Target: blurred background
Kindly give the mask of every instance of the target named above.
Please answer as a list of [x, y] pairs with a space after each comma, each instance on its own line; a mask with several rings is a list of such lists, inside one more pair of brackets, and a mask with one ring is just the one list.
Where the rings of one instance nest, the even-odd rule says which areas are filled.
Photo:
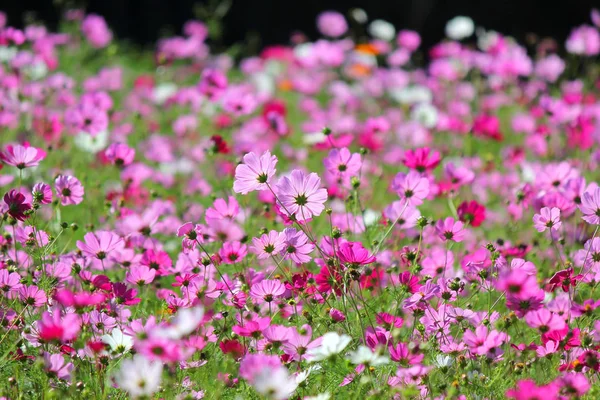
[[590, 9], [600, 6], [600, 0], [372, 0], [366, 1], [350, 0], [106, 0], [71, 1], [66, 0], [5, 0], [0, 3], [0, 9], [7, 13], [9, 24], [20, 27], [26, 22], [42, 21], [51, 28], [55, 29], [65, 9], [76, 7], [104, 16], [117, 37], [144, 46], [152, 46], [159, 37], [180, 33], [183, 23], [194, 18], [210, 23], [211, 38], [215, 46], [227, 47], [238, 43], [249, 52], [256, 51], [266, 45], [287, 42], [292, 34], [300, 32], [312, 40], [318, 36], [314, 20], [319, 13], [326, 10], [336, 10], [348, 16], [351, 9], [358, 8], [364, 10], [369, 20], [382, 19], [389, 21], [398, 28], [414, 29], [422, 35], [424, 49], [428, 48], [443, 38], [445, 23], [454, 16], [463, 15], [471, 17], [476, 25], [510, 35], [525, 43], [530, 43], [545, 37], [551, 37], [560, 43], [564, 41], [572, 27], [589, 22]]

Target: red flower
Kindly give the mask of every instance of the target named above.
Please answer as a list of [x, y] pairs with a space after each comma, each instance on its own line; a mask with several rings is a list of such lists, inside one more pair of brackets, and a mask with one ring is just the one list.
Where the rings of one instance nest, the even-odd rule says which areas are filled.
[[13, 189], [4, 195], [4, 201], [7, 205], [8, 209], [7, 213], [14, 218], [23, 222], [28, 217], [24, 213], [32, 208], [31, 204], [27, 203], [25, 196], [21, 193]]

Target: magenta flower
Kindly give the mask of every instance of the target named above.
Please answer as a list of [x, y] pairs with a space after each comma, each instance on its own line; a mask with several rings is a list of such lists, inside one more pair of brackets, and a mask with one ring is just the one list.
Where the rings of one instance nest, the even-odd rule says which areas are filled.
[[526, 379], [528, 380], [522, 380], [517, 383], [517, 388], [508, 390], [505, 397], [517, 400], [554, 399], [558, 398], [560, 388], [556, 383], [551, 383], [547, 385], [539, 386], [532, 380]]
[[28, 306], [39, 307], [43, 306], [48, 300], [45, 292], [41, 289], [34, 285], [28, 286], [24, 285], [20, 287], [19, 292], [20, 299]]
[[32, 193], [33, 201], [42, 204], [51, 204], [53, 196], [52, 190], [50, 185], [43, 183], [38, 183], [32, 188]]
[[552, 207], [551, 209], [547, 207], [543, 207], [540, 211], [540, 214], [535, 214], [533, 218], [534, 226], [538, 232], [543, 232], [549, 229], [552, 231], [558, 231], [562, 224], [560, 220], [560, 209], [556, 207]]
[[594, 188], [583, 193], [579, 207], [579, 208], [583, 215], [582, 219], [590, 224], [599, 225], [600, 223], [600, 187], [594, 187]]
[[402, 200], [413, 206], [417, 206], [423, 203], [423, 200], [428, 196], [430, 189], [429, 180], [416, 171], [411, 171], [407, 174], [401, 173], [397, 174], [392, 183], [392, 188]]
[[234, 264], [241, 261], [247, 254], [247, 246], [237, 241], [231, 242], [225, 242], [219, 251], [219, 255], [221, 259], [224, 264]]
[[376, 261], [375, 256], [371, 255], [368, 250], [364, 248], [360, 242], [345, 242], [340, 245], [337, 253], [339, 258], [342, 263], [348, 264], [355, 268], [359, 266], [370, 264]]
[[436, 231], [439, 237], [444, 241], [450, 241], [459, 242], [463, 241], [465, 235], [465, 231], [463, 223], [459, 221], [455, 221], [452, 217], [447, 217], [446, 219], [438, 221], [435, 226]]
[[244, 194], [257, 190], [266, 190], [268, 184], [274, 176], [276, 171], [275, 167], [277, 163], [277, 156], [271, 155], [270, 151], [267, 151], [259, 157], [254, 153], [248, 153], [243, 158], [244, 163], [237, 166], [235, 172], [235, 178], [233, 188], [234, 192]]
[[278, 280], [264, 280], [260, 282], [253, 285], [250, 291], [250, 295], [256, 304], [269, 303], [273, 301], [277, 298], [282, 296], [285, 292], [285, 286]]
[[28, 145], [23, 146], [18, 144], [16, 145], [8, 145], [5, 151], [0, 152], [0, 160], [9, 165], [17, 167], [19, 169], [25, 169], [25, 168], [38, 166], [40, 161], [46, 157], [46, 153], [44, 150], [35, 148]]
[[251, 251], [256, 254], [258, 259], [265, 259], [277, 254], [278, 254], [285, 249], [285, 234], [275, 231], [271, 231], [267, 234], [263, 234], [260, 238], [253, 238], [250, 248]]
[[72, 176], [67, 176], [61, 175], [56, 178], [55, 183], [55, 188], [58, 196], [61, 200], [61, 204], [64, 206], [69, 205], [76, 205], [82, 202], [84, 194], [84, 188], [78, 179]]
[[33, 208], [30, 204], [26, 202], [26, 197], [21, 193], [13, 189], [4, 195], [3, 199], [8, 208], [7, 211], [8, 215], [18, 220], [23, 221], [29, 217], [25, 213]]
[[288, 176], [282, 177], [277, 184], [277, 192], [278, 198], [284, 210], [289, 216], [294, 215], [298, 221], [304, 221], [314, 216], [319, 216], [325, 207], [324, 204], [328, 197], [327, 190], [320, 187], [321, 181], [316, 173], [310, 173], [307, 177], [301, 170], [295, 170]]

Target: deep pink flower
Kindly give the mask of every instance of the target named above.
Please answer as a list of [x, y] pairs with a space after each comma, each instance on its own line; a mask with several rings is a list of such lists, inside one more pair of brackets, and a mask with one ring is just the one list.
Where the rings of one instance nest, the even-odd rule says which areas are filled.
[[473, 201], [461, 203], [457, 209], [457, 213], [459, 217], [460, 221], [467, 223], [474, 227], [480, 226], [486, 217], [486, 210], [485, 206], [481, 205], [477, 201], [473, 200]]
[[342, 263], [348, 264], [355, 268], [363, 265], [370, 264], [376, 261], [375, 256], [371, 255], [368, 250], [364, 248], [360, 242], [343, 242], [339, 247], [337, 254], [339, 258]]
[[425, 148], [410, 149], [405, 152], [403, 161], [404, 165], [421, 173], [435, 169], [439, 164], [441, 160], [441, 154], [437, 151], [433, 151], [427, 147], [423, 147]]

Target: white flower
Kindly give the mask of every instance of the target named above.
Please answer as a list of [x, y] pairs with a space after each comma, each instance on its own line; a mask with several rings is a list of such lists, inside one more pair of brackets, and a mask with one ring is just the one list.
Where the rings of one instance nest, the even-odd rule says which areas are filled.
[[306, 380], [310, 374], [314, 371], [317, 371], [322, 369], [323, 368], [319, 365], [313, 365], [303, 371], [301, 371], [295, 374], [295, 380], [298, 385]]
[[101, 337], [102, 342], [106, 343], [110, 346], [112, 351], [116, 353], [124, 353], [129, 351], [133, 346], [133, 338], [130, 336], [124, 334], [118, 327], [112, 330], [110, 335], [106, 334]]
[[164, 328], [157, 329], [157, 335], [163, 337], [171, 339], [181, 339], [181, 338], [189, 335], [197, 329], [204, 316], [204, 308], [199, 306], [200, 307], [188, 308], [183, 308], [178, 311], [174, 318], [170, 321], [170, 325]]
[[376, 366], [386, 364], [390, 362], [389, 357], [381, 356], [376, 353], [372, 352], [370, 348], [366, 346], [362, 345], [355, 351], [350, 353], [350, 357], [349, 359], [352, 363], [357, 365], [364, 364], [370, 366]]
[[16, 47], [10, 47], [0, 46], [0, 62], [8, 62], [12, 60], [17, 54], [18, 51]]
[[136, 354], [131, 360], [124, 360], [121, 364], [121, 368], [115, 377], [115, 381], [120, 388], [128, 392], [131, 397], [135, 398], [143, 396], [150, 396], [158, 390], [162, 378], [163, 364], [158, 361], [150, 361], [140, 354]]
[[286, 368], [282, 367], [273, 370], [268, 368], [261, 371], [254, 377], [253, 388], [259, 393], [265, 396], [269, 399], [276, 400], [283, 400], [289, 398], [296, 389], [298, 385], [293, 377], [290, 376]]
[[451, 39], [456, 40], [460, 40], [466, 38], [470, 36], [474, 33], [475, 28], [473, 20], [471, 18], [464, 16], [457, 16], [452, 19], [446, 24], [445, 31], [446, 35]]
[[434, 364], [439, 368], [447, 368], [451, 366], [452, 365], [454, 360], [451, 356], [441, 354], [436, 357]]
[[390, 96], [395, 100], [402, 104], [407, 104], [430, 103], [433, 99], [433, 95], [430, 89], [426, 87], [416, 85], [418, 86], [410, 86], [398, 89], [393, 89], [389, 91]]
[[378, 19], [371, 22], [368, 28], [369, 34], [375, 38], [387, 41], [390, 41], [394, 39], [396, 31], [394, 26], [390, 23], [386, 21]]
[[343, 351], [352, 340], [350, 336], [344, 334], [340, 335], [335, 332], [329, 332], [322, 336], [322, 341], [320, 346], [309, 350], [307, 353], [310, 362], [320, 361], [326, 359]]
[[331, 394], [327, 392], [325, 393], [319, 394], [315, 396], [307, 396], [302, 399], [304, 400], [328, 400], [331, 398]]
[[312, 133], [306, 133], [303, 137], [303, 143], [309, 145], [311, 145], [324, 142], [325, 141], [327, 137], [326, 136], [323, 132], [314, 132]]
[[350, 11], [351, 16], [354, 20], [361, 24], [363, 24], [367, 22], [368, 18], [368, 16], [364, 9], [359, 8], [355, 8]]
[[74, 138], [74, 142], [77, 147], [87, 152], [92, 153], [97, 153], [105, 148], [108, 144], [108, 132], [105, 130], [98, 133], [94, 136], [86, 132], [81, 132]]
[[166, 100], [177, 92], [177, 86], [173, 83], [165, 83], [157, 85], [153, 90], [152, 97], [154, 103], [159, 105], [163, 104]]
[[412, 111], [411, 116], [412, 120], [417, 121], [426, 128], [430, 129], [436, 126], [438, 119], [438, 112], [435, 106], [429, 103], [421, 103], [416, 106]]
[[366, 209], [363, 214], [364, 222], [365, 226], [371, 226], [377, 223], [377, 222], [381, 217], [381, 213], [378, 212], [371, 209]]

